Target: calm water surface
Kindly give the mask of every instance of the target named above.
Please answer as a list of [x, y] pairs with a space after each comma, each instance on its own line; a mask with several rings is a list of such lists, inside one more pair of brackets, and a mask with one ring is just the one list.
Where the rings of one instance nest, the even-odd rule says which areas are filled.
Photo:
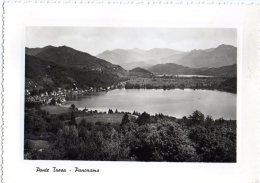
[[174, 76], [185, 77], [212, 77], [214, 76], [201, 75], [176, 75]]
[[79, 108], [86, 108], [90, 110], [107, 111], [110, 109], [121, 111], [133, 112], [134, 110], [139, 112], [143, 112], [145, 111], [151, 114], [160, 113], [180, 118], [192, 114], [193, 111], [197, 110], [201, 111], [205, 115], [211, 115], [214, 119], [222, 117], [225, 119], [236, 119], [236, 94], [224, 92], [208, 90], [195, 90], [187, 89], [183, 90], [177, 89], [171, 90], [139, 89], [117, 89], [114, 90], [82, 98], [77, 101], [68, 101], [67, 105], [75, 104]]

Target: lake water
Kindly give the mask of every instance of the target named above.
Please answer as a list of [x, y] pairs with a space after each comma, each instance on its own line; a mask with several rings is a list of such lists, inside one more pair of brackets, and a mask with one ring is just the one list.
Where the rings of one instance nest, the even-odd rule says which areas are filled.
[[212, 77], [214, 76], [201, 75], [176, 75], [174, 76], [183, 77]]
[[110, 109], [121, 111], [133, 112], [134, 110], [139, 112], [143, 112], [145, 111], [151, 114], [161, 113], [179, 118], [185, 116], [189, 116], [193, 111], [197, 110], [201, 111], [205, 115], [211, 115], [214, 119], [222, 117], [225, 119], [236, 119], [236, 94], [224, 92], [208, 90], [196, 90], [186, 89], [182, 90], [178, 89], [170, 90], [166, 90], [158, 89], [160, 90], [150, 89], [118, 89], [105, 92], [101, 93], [98, 95], [94, 95], [82, 98], [77, 101], [68, 101], [67, 105], [75, 104], [79, 108], [86, 108], [90, 110], [107, 111]]

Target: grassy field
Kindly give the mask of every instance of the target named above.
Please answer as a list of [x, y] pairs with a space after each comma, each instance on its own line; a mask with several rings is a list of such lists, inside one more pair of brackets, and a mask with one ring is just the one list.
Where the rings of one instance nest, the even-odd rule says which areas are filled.
[[82, 117], [77, 117], [76, 120], [78, 124], [80, 123], [82, 119], [84, 119], [88, 122], [94, 123], [98, 122], [109, 123], [121, 123], [122, 119], [124, 114], [118, 113], [114, 113], [116, 114], [95, 114]]
[[66, 113], [70, 111], [71, 110], [67, 107], [65, 107], [54, 105], [56, 106], [50, 105], [45, 105], [41, 107], [41, 109], [50, 113], [51, 114], [57, 114]]

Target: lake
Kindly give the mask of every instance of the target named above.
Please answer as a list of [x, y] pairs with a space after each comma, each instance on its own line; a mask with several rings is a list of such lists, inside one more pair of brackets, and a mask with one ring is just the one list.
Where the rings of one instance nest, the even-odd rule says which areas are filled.
[[69, 105], [74, 104], [79, 108], [85, 108], [85, 107], [89, 110], [108, 111], [108, 109], [118, 109], [118, 111], [133, 112], [134, 110], [140, 112], [145, 112], [152, 114], [161, 113], [179, 118], [185, 116], [189, 116], [193, 111], [197, 110], [201, 111], [205, 115], [211, 115], [215, 119], [222, 117], [225, 119], [236, 119], [236, 94], [224, 92], [208, 90], [198, 90], [186, 89], [182, 90], [178, 89], [169, 90], [155, 89], [117, 89], [106, 92], [103, 92], [97, 95], [93, 95], [82, 98], [77, 101], [69, 101], [65, 104]]
[[213, 77], [215, 76], [200, 75], [176, 75], [174, 76], [183, 77], [189, 77], [187, 78], [192, 77], [197, 77], [201, 78], [208, 77], [206, 78]]

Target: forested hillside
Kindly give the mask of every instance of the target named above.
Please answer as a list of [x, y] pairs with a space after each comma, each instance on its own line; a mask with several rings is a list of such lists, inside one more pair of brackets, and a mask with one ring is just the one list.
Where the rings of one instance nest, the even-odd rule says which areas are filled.
[[59, 87], [63, 87], [70, 86], [75, 83], [80, 87], [97, 87], [102, 86], [104, 87], [115, 84], [122, 80], [127, 76], [127, 72], [120, 66], [112, 64], [104, 60], [95, 57], [88, 54], [65, 46], [59, 47], [48, 46], [43, 48], [26, 48], [25, 65], [26, 89], [33, 89], [46, 88], [53, 89]]

